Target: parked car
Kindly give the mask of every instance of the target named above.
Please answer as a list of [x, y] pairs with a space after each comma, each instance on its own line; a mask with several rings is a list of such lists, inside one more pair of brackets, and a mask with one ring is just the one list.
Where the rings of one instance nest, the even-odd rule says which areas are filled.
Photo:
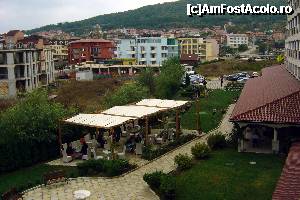
[[261, 75], [257, 72], [253, 72], [251, 76], [251, 78], [258, 77]]
[[234, 74], [233, 74], [226, 76], [226, 79], [230, 81], [237, 81], [243, 79], [243, 78], [246, 79], [248, 78], [249, 80], [250, 77], [248, 73], [249, 72], [242, 72]]

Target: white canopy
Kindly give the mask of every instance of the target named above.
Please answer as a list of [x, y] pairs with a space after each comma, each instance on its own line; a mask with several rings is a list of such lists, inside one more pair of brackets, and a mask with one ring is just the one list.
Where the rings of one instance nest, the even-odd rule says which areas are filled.
[[95, 127], [102, 128], [110, 128], [124, 123], [130, 120], [136, 119], [132, 117], [115, 116], [102, 114], [79, 114], [75, 116], [66, 120], [65, 121], [65, 122], [77, 124], [82, 125]]
[[116, 116], [124, 116], [137, 118], [141, 118], [155, 113], [166, 109], [162, 108], [152, 107], [142, 106], [130, 105], [128, 106], [116, 106], [102, 112], [104, 114]]
[[141, 106], [153, 107], [166, 108], [174, 108], [182, 106], [188, 103], [188, 101], [180, 101], [170, 100], [154, 99], [144, 99], [137, 103], [136, 104], [136, 105]]

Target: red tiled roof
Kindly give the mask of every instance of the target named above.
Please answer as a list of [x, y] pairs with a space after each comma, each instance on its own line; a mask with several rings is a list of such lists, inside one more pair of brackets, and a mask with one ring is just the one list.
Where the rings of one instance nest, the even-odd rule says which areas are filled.
[[286, 160], [285, 165], [282, 172], [277, 184], [276, 188], [273, 194], [272, 200], [299, 200], [300, 198], [300, 142], [296, 142], [298, 143], [294, 143], [290, 149], [288, 156]]
[[295, 78], [282, 66], [274, 66], [263, 69], [261, 77], [248, 80], [235, 107], [230, 119], [232, 121], [247, 121], [258, 122], [281, 123], [293, 123], [300, 124], [300, 82]]
[[113, 42], [108, 40], [102, 39], [79, 39], [81, 40], [76, 40], [69, 43], [69, 44], [78, 43], [111, 43]]

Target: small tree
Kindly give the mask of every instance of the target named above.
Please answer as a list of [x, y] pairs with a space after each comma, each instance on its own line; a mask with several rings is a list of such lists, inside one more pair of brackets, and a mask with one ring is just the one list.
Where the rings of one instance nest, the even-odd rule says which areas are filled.
[[178, 58], [170, 58], [164, 62], [161, 68], [161, 72], [156, 81], [156, 96], [160, 98], [172, 98], [179, 90], [181, 85], [181, 81], [184, 74], [184, 70], [180, 63]]
[[105, 96], [105, 103], [107, 107], [119, 106], [135, 102], [148, 97], [149, 96], [149, 92], [147, 88], [137, 83], [133, 82], [134, 83], [129, 83], [125, 84], [118, 89], [113, 94]]
[[155, 73], [154, 73], [153, 69], [149, 68], [146, 68], [146, 69], [142, 71], [142, 72], [137, 79], [137, 82], [144, 86], [148, 88], [150, 93], [153, 94], [154, 94], [155, 88], [155, 82], [154, 77]]

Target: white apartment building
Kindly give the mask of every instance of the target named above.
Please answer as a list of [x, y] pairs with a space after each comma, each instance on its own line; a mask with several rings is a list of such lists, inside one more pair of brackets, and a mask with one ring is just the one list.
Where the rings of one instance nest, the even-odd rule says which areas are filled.
[[16, 97], [19, 92], [27, 92], [44, 85], [48, 85], [50, 83], [54, 81], [54, 67], [53, 54], [51, 49], [45, 48], [37, 48], [38, 43], [34, 44], [33, 40], [26, 39], [18, 40], [17, 44], [10, 43], [3, 41], [0, 44], [0, 98], [11, 98]]
[[241, 45], [247, 45], [248, 47], [249, 43], [249, 39], [247, 35], [245, 34], [233, 34], [231, 33], [226, 35], [227, 39], [227, 46], [231, 47], [232, 48], [237, 48]]
[[290, 73], [294, 75], [299, 81], [300, 79], [300, 1], [298, 0], [289, 0], [289, 5], [293, 7], [294, 12], [292, 15], [288, 15], [288, 20], [286, 30], [286, 36], [287, 36], [285, 44], [285, 55], [286, 57], [285, 62], [286, 66]]
[[161, 65], [167, 59], [171, 57], [178, 57], [178, 44], [177, 40], [173, 38], [153, 37], [139, 37], [131, 39], [122, 39], [118, 41], [117, 48], [117, 58], [136, 58], [138, 65]]

